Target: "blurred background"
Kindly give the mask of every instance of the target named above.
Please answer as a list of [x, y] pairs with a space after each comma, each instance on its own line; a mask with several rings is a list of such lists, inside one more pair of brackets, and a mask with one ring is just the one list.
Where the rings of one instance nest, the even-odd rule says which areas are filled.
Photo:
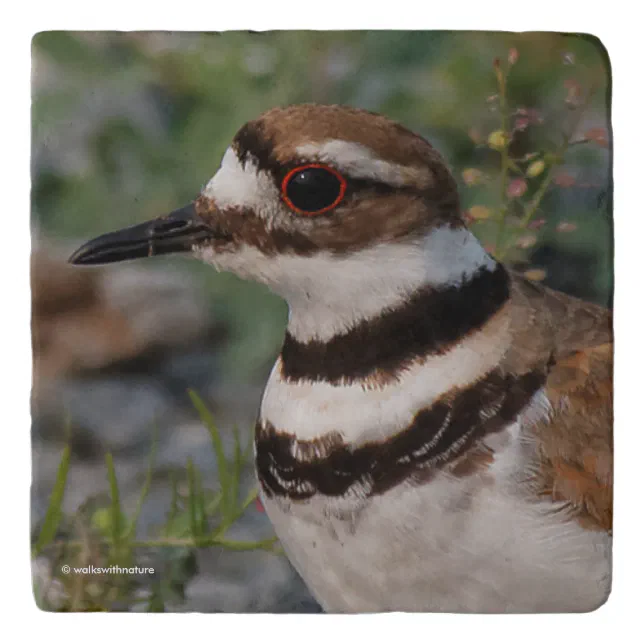
[[[113, 453], [124, 508], [135, 506], [155, 431], [158, 446], [151, 486], [136, 531], [145, 536], [164, 521], [170, 499], [169, 472], [192, 459], [208, 483], [218, 468], [208, 437], [186, 392], [195, 389], [211, 411], [228, 446], [233, 425], [249, 438], [264, 382], [280, 346], [286, 318], [286, 306], [264, 288], [215, 271], [187, 258], [157, 258], [105, 268], [73, 270], [64, 261], [74, 248], [92, 236], [162, 215], [192, 200], [218, 168], [222, 154], [239, 127], [273, 106], [302, 102], [343, 103], [386, 114], [426, 137], [442, 152], [460, 182], [463, 210], [487, 247], [492, 251], [494, 210], [499, 208], [499, 155], [489, 136], [501, 127], [495, 59], [509, 72], [506, 91], [513, 127], [512, 156], [530, 163], [557, 151], [572, 119], [577, 131], [529, 227], [515, 238], [507, 258], [516, 268], [571, 294], [609, 306], [612, 292], [612, 239], [608, 95], [610, 82], [607, 56], [596, 39], [579, 35], [454, 32], [350, 32], [184, 33], [48, 32], [33, 38], [32, 117], [33, 342], [34, 346], [32, 523], [35, 534], [44, 519], [63, 445], [71, 444], [71, 462], [63, 508], [71, 516], [106, 493], [105, 451]], [[230, 552], [214, 548], [198, 553], [198, 562], [185, 579], [185, 591], [165, 607], [171, 610], [238, 611], [318, 610], [284, 557], [266, 552]], [[271, 533], [262, 510], [252, 506], [231, 530], [240, 539], [258, 539]], [[534, 197], [543, 168], [524, 183], [507, 186], [518, 197]], [[40, 556], [34, 564], [35, 578], [54, 578], [52, 557]], [[578, 104], [593, 89], [582, 114]], [[251, 467], [246, 468], [245, 483], [253, 484]]]

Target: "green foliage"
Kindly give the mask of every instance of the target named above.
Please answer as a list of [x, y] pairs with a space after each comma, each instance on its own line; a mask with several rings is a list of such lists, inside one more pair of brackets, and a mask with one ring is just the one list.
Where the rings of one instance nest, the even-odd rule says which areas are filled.
[[50, 498], [49, 504], [40, 531], [33, 548], [34, 555], [38, 555], [42, 551], [44, 547], [54, 539], [59, 525], [63, 516], [62, 507], [69, 468], [71, 451], [68, 445], [64, 448], [53, 489]]
[[[605, 128], [597, 127], [589, 129], [581, 136], [578, 132], [580, 123], [596, 91], [595, 85], [585, 89], [577, 79], [568, 79], [563, 88], [567, 90], [561, 97], [567, 118], [560, 118], [559, 128], [564, 127], [556, 144], [551, 143], [543, 149], [517, 144], [517, 139], [536, 126], [543, 124], [544, 118], [536, 111], [519, 106], [513, 108], [508, 101], [508, 85], [512, 70], [519, 58], [519, 52], [513, 48], [508, 52], [507, 62], [495, 59], [493, 66], [498, 93], [489, 97], [488, 102], [494, 105], [499, 115], [499, 128], [490, 132], [482, 145], [497, 153], [500, 165], [497, 175], [474, 168], [467, 168], [461, 173], [466, 186], [496, 186], [497, 194], [489, 197], [492, 207], [475, 204], [466, 213], [474, 229], [481, 238], [489, 240], [487, 247], [498, 259], [512, 263], [519, 262], [527, 249], [536, 245], [539, 241], [537, 233], [548, 222], [540, 208], [544, 198], [555, 181], [562, 190], [574, 186], [577, 179], [562, 170], [571, 147], [587, 143], [608, 148], [608, 133]], [[560, 219], [555, 228], [556, 233], [569, 233], [577, 230], [577, 224]], [[532, 268], [524, 272], [532, 279], [541, 280], [546, 277], [545, 271]], [[535, 221], [537, 213], [543, 214], [542, 219]]]
[[[137, 537], [137, 526], [142, 507], [150, 490], [157, 440], [153, 444], [145, 477], [135, 509], [129, 516], [121, 505], [118, 480], [112, 454], [105, 454], [109, 494], [102, 498], [88, 500], [74, 516], [65, 516], [62, 508], [70, 461], [69, 446], [64, 449], [55, 483], [45, 517], [32, 549], [33, 557], [44, 556], [52, 562], [52, 583], [58, 588], [58, 600], [52, 601], [49, 588], [35, 588], [35, 595], [39, 606], [45, 610], [74, 611], [117, 610], [139, 603], [147, 611], [162, 611], [168, 602], [183, 600], [185, 584], [196, 574], [196, 549], [217, 546], [233, 551], [260, 550], [275, 551], [275, 537], [250, 542], [233, 540], [227, 537], [228, 531], [256, 499], [257, 489], [251, 489], [242, 494], [240, 483], [243, 468], [248, 464], [251, 445], [242, 448], [236, 429], [233, 454], [226, 456], [220, 434], [208, 410], [196, 393], [190, 391], [190, 396], [210, 435], [219, 467], [219, 485], [215, 490], [204, 486], [201, 472], [188, 458], [185, 469], [171, 472], [171, 500], [164, 524], [158, 528], [156, 537]], [[98, 575], [73, 570], [89, 567], [154, 568], [156, 573], [140, 577], [120, 573], [116, 570]]]

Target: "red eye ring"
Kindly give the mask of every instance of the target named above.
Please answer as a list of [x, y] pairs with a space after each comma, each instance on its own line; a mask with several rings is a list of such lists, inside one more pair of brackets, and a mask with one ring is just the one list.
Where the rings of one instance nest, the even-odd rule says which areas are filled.
[[[314, 216], [325, 213], [334, 208], [341, 202], [345, 195], [347, 187], [347, 183], [344, 177], [335, 169], [327, 165], [319, 163], [311, 163], [295, 167], [286, 174], [281, 184], [281, 197], [290, 209], [299, 214], [309, 216]], [[288, 185], [292, 178], [299, 172], [310, 168], [318, 169], [322, 169], [333, 175], [339, 181], [339, 189], [338, 194], [331, 204], [314, 211], [304, 210], [298, 207], [292, 202], [287, 193]]]

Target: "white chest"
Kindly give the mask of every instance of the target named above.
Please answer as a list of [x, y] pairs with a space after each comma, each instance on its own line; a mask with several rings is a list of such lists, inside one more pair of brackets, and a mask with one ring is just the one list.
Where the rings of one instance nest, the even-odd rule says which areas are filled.
[[[466, 612], [561, 612], [590, 610], [602, 604], [610, 589], [610, 536], [582, 528], [549, 501], [538, 501], [522, 483], [534, 449], [526, 437], [526, 427], [549, 414], [549, 402], [539, 390], [512, 425], [485, 440], [494, 453], [493, 463], [480, 471], [460, 478], [440, 469], [422, 483], [401, 482], [381, 494], [366, 496], [360, 486], [351, 487], [342, 496], [326, 496], [318, 492], [306, 500], [296, 501], [277, 495], [262, 500], [287, 555], [324, 609], [330, 612], [419, 611]], [[487, 349], [475, 334], [453, 351], [410, 369], [388, 387], [370, 390], [359, 385], [335, 386], [325, 383], [288, 383], [280, 380], [278, 363], [267, 386], [261, 410], [261, 419], [304, 440], [314, 439], [328, 432], [337, 432], [356, 446], [387, 437], [406, 427], [419, 408], [434, 403], [448, 388], [469, 383], [498, 358], [496, 347]]]
[[265, 507], [288, 556], [326, 612], [424, 611], [443, 612], [539, 612], [588, 611], [602, 604], [610, 590], [610, 538], [603, 533], [588, 531], [554, 513], [551, 505], [530, 504], [515, 497], [488, 478], [452, 479], [442, 475], [418, 487], [404, 484], [366, 502], [360, 510], [338, 518], [338, 502], [322, 497], [288, 505], [264, 498]]

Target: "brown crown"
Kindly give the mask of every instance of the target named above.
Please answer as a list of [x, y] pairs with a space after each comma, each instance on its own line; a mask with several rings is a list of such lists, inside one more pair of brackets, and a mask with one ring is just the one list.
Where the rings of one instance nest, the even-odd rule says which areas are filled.
[[[412, 183], [408, 186], [378, 186], [346, 205], [342, 203], [332, 217], [320, 217], [310, 222], [287, 224], [288, 233], [274, 227], [270, 233], [254, 214], [247, 212], [239, 219], [239, 213], [218, 213], [216, 219], [231, 236], [258, 246], [264, 251], [281, 252], [294, 249], [301, 254], [310, 254], [322, 249], [344, 252], [359, 249], [374, 243], [392, 241], [422, 233], [438, 225], [462, 226], [457, 188], [450, 171], [438, 152], [423, 138], [382, 115], [346, 106], [305, 104], [270, 110], [241, 128], [233, 140], [233, 147], [242, 162], [252, 159], [259, 169], [272, 174], [278, 186], [289, 167], [308, 161], [297, 151], [300, 146], [334, 140], [342, 140], [364, 146], [378, 159], [412, 169], [427, 169], [431, 178], [422, 188]], [[212, 205], [202, 198], [198, 204], [198, 211], [207, 218]]]

